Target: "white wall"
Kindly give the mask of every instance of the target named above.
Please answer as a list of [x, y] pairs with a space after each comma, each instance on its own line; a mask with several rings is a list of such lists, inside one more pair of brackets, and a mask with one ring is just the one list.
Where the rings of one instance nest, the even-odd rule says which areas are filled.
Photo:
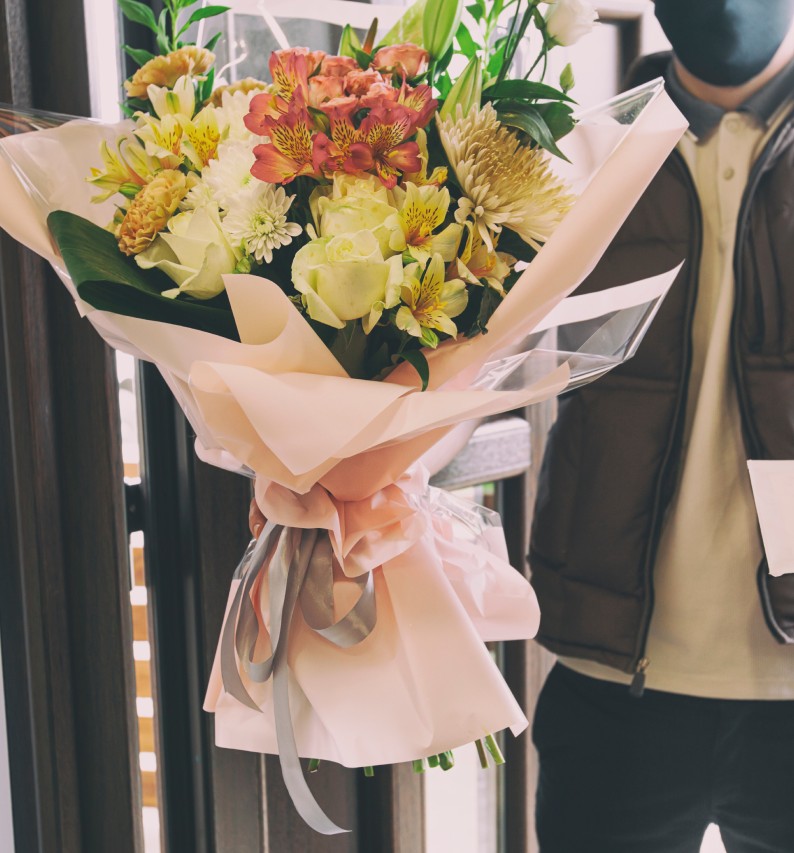
[[10, 780], [7, 736], [2, 666], [2, 656], [0, 653], [0, 849], [5, 853], [13, 853], [14, 849]]

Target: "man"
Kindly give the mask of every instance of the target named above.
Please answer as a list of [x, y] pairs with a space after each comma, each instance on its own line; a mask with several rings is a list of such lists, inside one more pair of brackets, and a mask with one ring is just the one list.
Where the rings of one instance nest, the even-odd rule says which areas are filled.
[[541, 472], [530, 550], [531, 577], [543, 612], [539, 641], [560, 656], [540, 696], [532, 729], [540, 760], [537, 822], [541, 853], [697, 853], [707, 824], [718, 823], [728, 853], [794, 852], [794, 636], [794, 575], [773, 579], [767, 573], [746, 467], [747, 458], [794, 459], [794, 0], [656, 0], [655, 12], [674, 51], [641, 61], [631, 85], [662, 75], [674, 100], [690, 121], [690, 130], [653, 182], [580, 293], [656, 274], [688, 260], [634, 360], [561, 401]]

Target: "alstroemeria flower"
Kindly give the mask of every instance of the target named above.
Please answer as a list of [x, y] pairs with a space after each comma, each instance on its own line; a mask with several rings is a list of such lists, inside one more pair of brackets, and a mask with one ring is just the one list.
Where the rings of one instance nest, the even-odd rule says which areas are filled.
[[411, 80], [427, 69], [430, 57], [429, 53], [423, 48], [410, 43], [401, 44], [384, 47], [377, 51], [372, 60], [372, 65], [376, 70], [396, 72], [402, 74]]
[[266, 117], [264, 121], [264, 130], [270, 138], [271, 142], [255, 146], [254, 151], [256, 161], [251, 168], [251, 173], [257, 178], [268, 183], [279, 184], [289, 183], [300, 175], [317, 175], [313, 157], [312, 121], [300, 94], [297, 90], [286, 115], [273, 119]]
[[444, 166], [434, 168], [432, 173], [429, 176], [427, 171], [429, 160], [429, 156], [427, 144], [427, 137], [426, 133], [423, 129], [419, 129], [416, 133], [416, 141], [419, 148], [421, 164], [421, 168], [417, 172], [411, 173], [407, 172], [403, 174], [403, 183], [411, 182], [419, 186], [431, 185], [440, 187], [446, 182], [448, 175], [448, 169]]
[[450, 195], [446, 188], [440, 189], [433, 186], [418, 187], [412, 183], [407, 183], [404, 190], [396, 186], [393, 191], [399, 207], [398, 221], [400, 227], [392, 236], [390, 246], [395, 251], [408, 251], [411, 256], [421, 263], [425, 263], [435, 255], [440, 255], [444, 262], [450, 262], [455, 258], [463, 229], [459, 223], [451, 223], [437, 235], [433, 232], [442, 225], [449, 209]]
[[411, 117], [407, 109], [398, 104], [386, 104], [372, 110], [362, 123], [359, 135], [360, 141], [353, 142], [349, 148], [349, 160], [356, 170], [367, 171], [374, 168], [378, 176], [386, 187], [393, 188], [397, 182], [399, 171], [415, 172], [421, 168], [418, 145], [413, 141], [405, 141], [411, 132]]
[[251, 97], [248, 107], [248, 114], [244, 116], [243, 121], [246, 128], [253, 134], [259, 136], [267, 136], [267, 127], [274, 121], [287, 114], [289, 110], [289, 103], [278, 95], [271, 92], [264, 92]]
[[150, 85], [147, 90], [148, 98], [157, 116], [163, 118], [168, 115], [180, 115], [190, 119], [195, 111], [195, 89], [191, 77], [183, 76], [178, 79], [172, 89]]
[[433, 98], [431, 88], [423, 84], [414, 88], [403, 82], [397, 97], [397, 102], [412, 112], [412, 129], [423, 129], [430, 121], [438, 106], [438, 101]]
[[91, 176], [88, 180], [91, 184], [101, 190], [101, 194], [92, 198], [92, 202], [98, 203], [104, 201], [117, 192], [121, 192], [129, 197], [135, 195], [139, 189], [147, 184], [156, 173], [163, 168], [159, 159], [149, 155], [137, 140], [125, 137], [119, 141], [115, 151], [111, 151], [106, 141], [101, 142], [100, 150], [105, 171], [91, 167]]
[[435, 332], [439, 331], [452, 337], [457, 336], [457, 327], [451, 318], [458, 316], [465, 310], [468, 300], [465, 282], [459, 279], [445, 281], [445, 273], [444, 262], [440, 255], [435, 255], [422, 273], [418, 264], [407, 266], [404, 271], [406, 278], [401, 291], [401, 298], [405, 304], [398, 311], [395, 317], [397, 327], [422, 340], [426, 345], [434, 347], [438, 344], [438, 338]]
[[504, 295], [504, 281], [516, 262], [516, 258], [506, 253], [495, 251], [498, 235], [493, 236], [494, 250], [489, 250], [482, 240], [479, 230], [475, 228], [471, 222], [464, 223], [468, 233], [466, 242], [459, 256], [456, 260], [455, 267], [458, 275], [470, 284], [481, 284], [483, 279], [491, 288]]
[[403, 275], [402, 258], [397, 255], [387, 260], [383, 259], [377, 240], [368, 230], [354, 233], [313, 240], [299, 250], [293, 261], [292, 272], [295, 288], [301, 293], [306, 310], [312, 319], [335, 328], [342, 328], [350, 320], [363, 319], [364, 332], [370, 332], [385, 309], [398, 304]]
[[320, 68], [320, 74], [328, 76], [345, 77], [348, 73], [360, 69], [356, 60], [350, 57], [342, 56], [325, 56], [322, 61]]
[[147, 155], [158, 158], [165, 168], [174, 169], [179, 167], [183, 162], [182, 147], [183, 127], [178, 116], [174, 115], [166, 115], [161, 119], [142, 114], [140, 118], [140, 124], [133, 133], [143, 142]]
[[217, 112], [214, 107], [208, 106], [201, 110], [192, 121], [180, 117], [183, 130], [182, 151], [189, 159], [195, 168], [199, 170], [203, 169], [216, 155], [218, 145], [221, 139], [221, 134], [217, 119]]
[[269, 62], [269, 67], [278, 95], [286, 100], [290, 99], [296, 90], [300, 90], [306, 99], [308, 96], [308, 78], [317, 70], [325, 56], [324, 51], [310, 51], [302, 46], [285, 50], [277, 50], [272, 53]]

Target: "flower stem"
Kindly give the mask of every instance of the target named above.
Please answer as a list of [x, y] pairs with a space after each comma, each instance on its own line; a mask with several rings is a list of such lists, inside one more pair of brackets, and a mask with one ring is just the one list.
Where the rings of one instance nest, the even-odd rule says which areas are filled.
[[487, 753], [484, 746], [482, 739], [477, 739], [475, 742], [476, 747], [482, 770], [483, 769], [488, 769], [489, 765]]
[[427, 759], [428, 766], [432, 768], [439, 766], [440, 762], [438, 755], [430, 755]]
[[485, 745], [497, 766], [502, 765], [505, 763], [504, 757], [495, 739], [492, 734], [488, 734], [485, 739]]
[[368, 778], [374, 777], [374, 767], [372, 766], [365, 766], [363, 769], [365, 777], [370, 777]]
[[307, 772], [311, 773], [315, 773], [319, 768], [320, 764], [320, 760], [313, 758], [309, 760], [307, 768]]
[[412, 762], [413, 769], [415, 773], [423, 773], [425, 769], [425, 764], [424, 759], [417, 759]]

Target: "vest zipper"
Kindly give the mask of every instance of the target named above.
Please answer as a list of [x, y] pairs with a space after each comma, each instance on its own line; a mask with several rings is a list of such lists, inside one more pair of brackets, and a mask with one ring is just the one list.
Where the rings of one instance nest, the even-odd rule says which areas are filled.
[[[743, 290], [741, 263], [741, 254], [749, 225], [751, 204], [761, 179], [777, 151], [794, 132], [791, 122], [792, 113], [782, 121], [778, 129], [767, 142], [752, 168], [740, 207], [733, 260], [734, 278], [734, 304], [731, 328], [731, 364], [745, 442], [745, 450], [756, 459], [763, 456], [760, 437], [750, 416], [744, 377], [740, 369], [741, 354], [739, 348], [740, 309]], [[770, 599], [766, 580], [767, 562], [765, 557], [759, 565], [756, 576], [764, 618], [770, 631], [776, 639], [788, 644], [794, 643], [794, 639], [785, 632], [777, 620]]]
[[646, 657], [642, 657], [637, 663], [634, 674], [629, 689], [630, 695], [635, 698], [640, 698], [643, 696], [645, 687], [646, 671], [651, 661]]
[[676, 400], [673, 427], [656, 484], [650, 534], [646, 551], [643, 569], [646, 592], [640, 632], [631, 667], [634, 674], [629, 690], [632, 696], [642, 696], [644, 691], [645, 675], [649, 662], [645, 656], [648, 634], [654, 605], [653, 568], [661, 535], [663, 517], [668, 504], [663, 505], [663, 490], [671, 474], [671, 464], [675, 461], [676, 469], [680, 468], [681, 458], [680, 451], [677, 460], [673, 460], [673, 451], [681, 439], [684, 423], [692, 356], [692, 327], [699, 284], [699, 271], [702, 248], [702, 212], [698, 195], [689, 169], [681, 153], [676, 148], [671, 154], [671, 159], [678, 163], [694, 206], [694, 251], [687, 271], [693, 282], [689, 293], [685, 318], [684, 353], [678, 396]]

